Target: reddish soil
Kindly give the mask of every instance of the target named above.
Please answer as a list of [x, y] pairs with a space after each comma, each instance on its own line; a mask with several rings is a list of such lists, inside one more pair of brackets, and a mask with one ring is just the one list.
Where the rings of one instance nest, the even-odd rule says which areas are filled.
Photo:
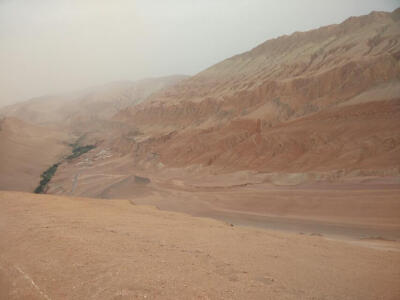
[[8, 192], [0, 192], [0, 299], [186, 299], [190, 298], [209, 299], [372, 299], [398, 299], [400, 295], [400, 254], [399, 250], [377, 249], [360, 245], [327, 240], [322, 237], [280, 233], [250, 228], [233, 227], [226, 223], [174, 213], [160, 211], [154, 208], [134, 205], [125, 200], [110, 200], [75, 198]]

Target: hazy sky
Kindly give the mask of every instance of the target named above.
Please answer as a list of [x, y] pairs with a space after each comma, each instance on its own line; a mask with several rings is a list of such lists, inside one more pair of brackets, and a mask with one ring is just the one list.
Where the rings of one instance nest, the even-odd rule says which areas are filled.
[[373, 10], [391, 11], [400, 6], [400, 0], [193, 0], [25, 0], [0, 0], [0, 105], [50, 93], [59, 93], [119, 80], [130, 80], [174, 74], [194, 74], [219, 61], [252, 48], [268, 39], [298, 31], [303, 31], [324, 25], [341, 22], [350, 16], [366, 14]]

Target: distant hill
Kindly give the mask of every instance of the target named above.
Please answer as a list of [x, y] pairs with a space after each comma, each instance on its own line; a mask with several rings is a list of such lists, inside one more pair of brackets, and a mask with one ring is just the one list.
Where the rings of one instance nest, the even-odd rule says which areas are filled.
[[30, 100], [5, 107], [0, 110], [0, 115], [16, 117], [27, 122], [38, 124], [61, 124], [65, 127], [68, 125], [73, 125], [75, 121], [88, 120], [108, 119], [120, 110], [137, 104], [143, 101], [154, 92], [163, 89], [180, 81], [188, 77], [183, 75], [175, 75], [166, 77], [145, 79], [133, 82], [128, 81], [120, 82], [115, 82], [73, 93], [35, 98]]

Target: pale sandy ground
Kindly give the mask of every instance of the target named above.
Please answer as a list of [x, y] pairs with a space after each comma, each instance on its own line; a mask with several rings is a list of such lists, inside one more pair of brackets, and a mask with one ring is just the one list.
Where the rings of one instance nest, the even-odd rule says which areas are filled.
[[147, 206], [136, 206], [125, 200], [107, 200], [63, 197], [51, 195], [37, 195], [14, 192], [0, 192], [0, 299], [247, 299], [400, 299], [400, 252], [386, 249], [374, 249], [356, 244], [327, 240], [322, 237], [276, 232], [252, 228], [232, 227], [222, 222], [175, 213], [162, 211]]
[[[284, 185], [279, 185], [271, 181], [269, 174], [242, 171], [228, 174], [212, 175], [207, 169], [197, 174], [192, 174], [182, 169], [165, 168], [158, 171], [145, 172], [135, 167], [130, 156], [97, 158], [104, 150], [100, 148], [83, 155], [78, 159], [61, 165], [52, 179], [48, 193], [72, 196], [114, 199], [129, 199], [136, 204], [156, 206], [163, 210], [182, 212], [196, 216], [211, 217], [238, 225], [243, 225], [288, 231], [296, 233], [317, 234], [332, 238], [349, 238], [354, 240], [375, 238], [400, 241], [400, 177], [358, 177], [342, 179], [338, 181], [325, 181]], [[147, 178], [147, 181], [137, 180], [137, 176]]]

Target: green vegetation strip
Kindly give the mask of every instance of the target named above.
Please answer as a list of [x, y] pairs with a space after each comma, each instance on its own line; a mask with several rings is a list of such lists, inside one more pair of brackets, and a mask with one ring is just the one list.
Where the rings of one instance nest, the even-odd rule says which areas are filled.
[[[62, 162], [60, 162], [53, 165], [44, 172], [42, 173], [41, 178], [42, 178], [39, 185], [34, 191], [34, 193], [45, 193], [45, 190], [47, 185], [55, 174], [58, 167]], [[76, 143], [70, 145], [73, 147], [72, 154], [65, 159], [70, 160], [76, 158], [82, 155], [83, 154], [88, 152], [96, 147], [95, 145], [78, 146], [78, 144]]]
[[46, 187], [48, 183], [56, 172], [57, 169], [59, 165], [59, 163], [53, 165], [44, 172], [43, 172], [41, 176], [42, 180], [41, 180], [39, 185], [35, 190], [34, 192], [40, 194], [40, 193], [44, 193]]
[[93, 145], [80, 146], [74, 145], [74, 147], [72, 151], [73, 153], [69, 156], [67, 158], [68, 160], [76, 158], [89, 151], [96, 147]]

